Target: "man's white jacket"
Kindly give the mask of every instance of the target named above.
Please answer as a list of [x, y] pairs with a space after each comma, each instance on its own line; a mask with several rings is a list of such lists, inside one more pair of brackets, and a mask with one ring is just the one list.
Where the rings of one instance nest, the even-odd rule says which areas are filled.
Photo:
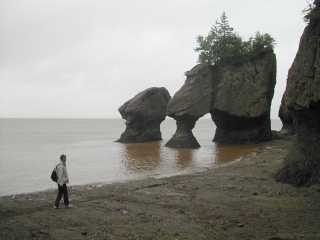
[[65, 184], [69, 183], [69, 180], [66, 166], [61, 162], [56, 166], [56, 171], [58, 179], [57, 178], [57, 182], [61, 187], [64, 183]]

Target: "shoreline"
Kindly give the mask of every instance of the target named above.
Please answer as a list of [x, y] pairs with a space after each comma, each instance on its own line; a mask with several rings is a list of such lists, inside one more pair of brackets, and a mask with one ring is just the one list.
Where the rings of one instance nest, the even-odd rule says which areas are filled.
[[163, 178], [151, 178], [120, 183], [102, 184], [103, 183], [73, 186], [71, 190], [70, 199], [75, 208], [54, 210], [52, 208], [56, 193], [55, 189], [25, 194], [18, 194], [13, 198], [9, 196], [0, 197], [0, 239], [144, 239], [157, 239], [161, 240], [178, 239], [287, 239], [320, 239], [320, 214], [318, 214], [320, 207], [320, 185], [298, 188], [288, 185], [279, 183], [274, 180], [273, 175], [280, 166], [292, 141], [292, 137], [262, 143], [257, 151], [237, 161], [201, 172], [191, 174], [174, 176]]
[[[68, 186], [68, 190], [71, 191], [82, 191], [89, 190], [97, 188], [106, 187], [111, 185], [122, 184], [129, 184], [132, 182], [144, 181], [153, 180], [158, 180], [172, 178], [180, 176], [187, 176], [191, 177], [194, 175], [201, 174], [211, 170], [223, 167], [234, 164], [240, 161], [247, 156], [243, 156], [231, 161], [224, 164], [217, 165], [211, 168], [209, 168], [209, 167], [197, 170], [191, 170], [185, 173], [186, 172], [171, 175], [167, 176], [162, 175], [158, 177], [142, 177], [140, 178], [127, 180], [111, 182], [110, 183], [106, 182], [95, 182], [86, 184], [72, 185]], [[29, 192], [12, 194], [4, 195], [0, 196], [0, 201], [3, 197], [3, 199], [18, 199], [30, 197], [34, 195], [38, 195], [49, 194], [53, 193], [56, 194], [57, 189], [55, 188], [49, 188], [42, 190]]]
[[[223, 167], [234, 164], [242, 160], [242, 159], [248, 157], [246, 156], [242, 156], [238, 158], [227, 162], [223, 164], [216, 164], [215, 166], [211, 167], [199, 167], [199, 169], [194, 169], [186, 171], [187, 172], [174, 173], [171, 175], [160, 175], [159, 177], [153, 176], [155, 177], [146, 177], [142, 176], [135, 179], [128, 179], [120, 181], [108, 182], [95, 182], [84, 184], [68, 185], [68, 189], [79, 191], [87, 189], [98, 188], [99, 188], [110, 185], [117, 184], [124, 184], [132, 182], [141, 181], [154, 180], [165, 179], [180, 176], [190, 176], [203, 173], [211, 170]], [[8, 198], [13, 199], [21, 197], [28, 195], [33, 195], [44, 194], [54, 192], [58, 191], [57, 190], [56, 188], [47, 188], [49, 189], [45, 189], [37, 191], [16, 193], [12, 194], [4, 195], [0, 195], [0, 199], [3, 198]], [[258, 152], [260, 147], [257, 147]]]

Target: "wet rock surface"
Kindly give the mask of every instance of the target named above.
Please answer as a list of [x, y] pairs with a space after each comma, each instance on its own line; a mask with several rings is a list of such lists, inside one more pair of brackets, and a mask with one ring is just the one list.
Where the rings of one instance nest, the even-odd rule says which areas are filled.
[[161, 140], [160, 123], [165, 119], [166, 115], [167, 105], [171, 97], [167, 89], [163, 88], [157, 88], [153, 87], [145, 90], [134, 97], [122, 105], [119, 109], [122, 118], [126, 120], [126, 128], [124, 132], [121, 136], [118, 142], [127, 143], [135, 143], [153, 141]]

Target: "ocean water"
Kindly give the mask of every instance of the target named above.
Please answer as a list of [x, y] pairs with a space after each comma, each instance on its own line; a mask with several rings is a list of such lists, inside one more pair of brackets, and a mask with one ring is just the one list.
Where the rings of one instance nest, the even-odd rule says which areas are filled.
[[[123, 144], [115, 142], [126, 127], [122, 119], [5, 119], [0, 119], [0, 196], [20, 193], [24, 193], [56, 188], [56, 184], [51, 181], [49, 177], [52, 170], [59, 161], [59, 156], [63, 153], [67, 155], [67, 166], [71, 185], [77, 185], [93, 183], [106, 183], [119, 182], [150, 177], [160, 177], [176, 175], [205, 170], [237, 159], [256, 150], [257, 145], [239, 146], [229, 146], [217, 145], [212, 142], [215, 130], [213, 122], [209, 119], [199, 119], [193, 132], [201, 145], [201, 149], [193, 150], [183, 150], [171, 149], [164, 146], [175, 131], [175, 122], [167, 118], [161, 125], [163, 141], [139, 144]], [[276, 120], [271, 123], [276, 130], [281, 128], [281, 122]]]

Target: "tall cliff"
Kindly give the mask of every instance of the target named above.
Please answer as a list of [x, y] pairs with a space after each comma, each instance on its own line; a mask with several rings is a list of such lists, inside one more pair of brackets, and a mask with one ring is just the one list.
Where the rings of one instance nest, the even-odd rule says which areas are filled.
[[298, 185], [320, 183], [320, 92], [320, 7], [319, 1], [315, 1], [316, 6], [309, 15], [309, 23], [305, 29], [300, 41], [299, 48], [293, 63], [289, 71], [288, 76], [286, 92], [286, 100], [287, 106], [295, 122], [295, 128], [297, 135], [296, 141], [289, 153], [282, 169], [277, 174], [277, 180]]

